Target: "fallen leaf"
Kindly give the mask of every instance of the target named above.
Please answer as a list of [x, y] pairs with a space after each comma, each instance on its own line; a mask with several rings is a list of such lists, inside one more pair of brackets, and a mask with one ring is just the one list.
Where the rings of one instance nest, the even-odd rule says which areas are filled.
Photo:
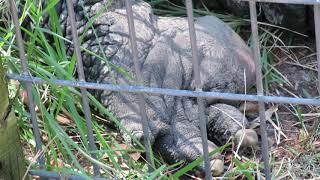
[[[22, 99], [22, 103], [28, 107], [29, 107], [29, 102], [28, 95], [26, 90], [22, 90], [20, 93], [21, 99]], [[35, 111], [38, 112], [39, 112], [39, 110], [38, 106], [35, 106]]]
[[[114, 146], [111, 147], [111, 149], [113, 149], [115, 153], [118, 158], [118, 160], [122, 162], [123, 161], [122, 157], [122, 153], [124, 153], [123, 150], [130, 150], [131, 148], [131, 147], [125, 144], [119, 144], [119, 148], [118, 148]], [[128, 155], [135, 161], [139, 160], [141, 156], [141, 152], [127, 152]], [[119, 159], [120, 158], [122, 159]]]
[[139, 152], [131, 152], [133, 153], [129, 153], [129, 156], [135, 161], [139, 160], [141, 156], [141, 153]]
[[22, 90], [20, 93], [21, 98], [23, 103], [26, 105], [28, 105], [29, 102], [28, 99], [27, 91], [26, 90]]
[[71, 120], [61, 115], [57, 115], [56, 120], [57, 118], [57, 120], [60, 124], [64, 124], [64, 125], [72, 123], [71, 122]]
[[57, 162], [56, 162], [53, 160], [50, 161], [50, 165], [53, 166], [61, 168], [65, 167], [64, 166], [64, 165], [62, 161], [63, 160], [57, 159]]
[[42, 141], [46, 143], [47, 141], [48, 143], [48, 136], [45, 134], [43, 134], [42, 137]]

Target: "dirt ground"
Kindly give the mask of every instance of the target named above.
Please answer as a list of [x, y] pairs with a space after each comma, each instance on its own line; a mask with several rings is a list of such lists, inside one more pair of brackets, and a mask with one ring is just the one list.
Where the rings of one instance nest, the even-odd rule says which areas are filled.
[[[273, 121], [278, 127], [278, 128], [269, 124], [273, 130], [267, 132], [270, 138], [271, 152], [275, 162], [273, 172], [279, 175], [282, 170], [284, 174], [278, 177], [280, 179], [289, 179], [320, 178], [320, 143], [319, 119], [320, 115], [319, 111], [319, 107], [304, 105], [296, 105], [280, 104], [272, 117]], [[288, 83], [270, 83], [268, 89], [267, 95], [306, 98], [319, 98], [317, 86], [317, 62], [315, 50], [315, 44], [312, 38], [298, 38], [296, 45], [301, 48], [293, 48], [286, 51], [275, 51], [274, 56], [276, 60], [274, 67], [287, 79]], [[271, 108], [274, 104], [267, 104], [266, 109]]]

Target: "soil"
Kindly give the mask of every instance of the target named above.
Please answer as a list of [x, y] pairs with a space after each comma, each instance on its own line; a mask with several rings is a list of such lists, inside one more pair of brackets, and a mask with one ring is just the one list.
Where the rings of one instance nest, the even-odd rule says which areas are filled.
[[[317, 122], [319, 121], [319, 108], [314, 106], [302, 105], [294, 105], [282, 104], [276, 113], [278, 117], [279, 126], [281, 130], [287, 137], [285, 139], [282, 135], [281, 141], [276, 142], [276, 138], [271, 136], [272, 152], [275, 159], [276, 165], [274, 169], [280, 168], [280, 162], [283, 161], [282, 168], [286, 167], [287, 171], [281, 179], [320, 178], [320, 170], [319, 166], [320, 162], [319, 158], [313, 158], [320, 152], [320, 148], [319, 144], [320, 140], [318, 134], [320, 133]], [[273, 52], [278, 57], [278, 61], [274, 67], [291, 83], [284, 84], [271, 83], [268, 89], [267, 95], [306, 98], [317, 98], [319, 95], [317, 85], [317, 62], [315, 50], [315, 44], [313, 38], [300, 38], [302, 37], [296, 39], [295, 45], [298, 46], [302, 45], [310, 48], [303, 48], [291, 49], [289, 53], [284, 53], [283, 51]], [[300, 118], [295, 111], [294, 108], [300, 112]], [[272, 105], [270, 103], [267, 108]], [[274, 115], [272, 119], [276, 119]]]

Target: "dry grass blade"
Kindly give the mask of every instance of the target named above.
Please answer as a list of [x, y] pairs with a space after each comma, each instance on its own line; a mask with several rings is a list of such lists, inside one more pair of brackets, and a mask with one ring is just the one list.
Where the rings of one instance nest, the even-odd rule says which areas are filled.
[[27, 178], [28, 174], [31, 169], [32, 166], [36, 163], [38, 158], [46, 151], [47, 151], [48, 147], [53, 143], [56, 138], [57, 137], [53, 137], [51, 141], [49, 142], [48, 143], [42, 150], [37, 152], [36, 154], [27, 168], [27, 169], [22, 179], [23, 180], [25, 180]]
[[[280, 127], [275, 124], [272, 120], [271, 118], [275, 112], [276, 113], [278, 110], [278, 105], [274, 105], [276, 106], [273, 106], [266, 111], [265, 114], [266, 119], [281, 135], [287, 139], [288, 138], [283, 132]], [[252, 125], [251, 123], [251, 128], [255, 128], [260, 125], [260, 119], [258, 116], [255, 120], [254, 118]]]

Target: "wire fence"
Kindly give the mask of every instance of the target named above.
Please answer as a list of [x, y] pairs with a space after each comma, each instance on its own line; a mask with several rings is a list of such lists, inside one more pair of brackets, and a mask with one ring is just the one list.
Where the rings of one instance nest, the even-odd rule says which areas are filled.
[[[320, 72], [320, 23], [320, 0], [244, 0], [249, 2], [254, 57], [256, 69], [256, 79], [257, 95], [238, 94], [214, 92], [203, 92], [200, 83], [200, 75], [198, 53], [196, 42], [197, 38], [194, 23], [192, 0], [186, 0], [186, 5], [192, 52], [193, 66], [195, 76], [196, 90], [195, 91], [155, 88], [151, 88], [143, 86], [143, 80], [138, 60], [137, 40], [134, 25], [134, 19], [131, 2], [130, 0], [125, 0], [127, 13], [130, 37], [130, 41], [136, 75], [136, 86], [107, 84], [90, 83], [85, 81], [80, 45], [76, 27], [75, 15], [72, 0], [66, 0], [73, 40], [77, 63], [78, 81], [60, 80], [54, 80], [49, 82], [58, 85], [81, 88], [82, 101], [88, 134], [88, 139], [91, 152], [96, 150], [92, 127], [91, 116], [87, 94], [87, 89], [95, 89], [131, 93], [135, 93], [139, 95], [139, 106], [142, 119], [144, 134], [144, 143], [146, 150], [146, 160], [151, 163], [151, 155], [149, 131], [147, 129], [148, 125], [148, 121], [145, 108], [145, 102], [143, 96], [144, 93], [178, 96], [195, 97], [197, 98], [199, 116], [205, 166], [206, 179], [212, 179], [210, 171], [210, 164], [208, 150], [206, 124], [204, 110], [204, 98], [213, 98], [231, 100], [254, 101], [258, 102], [259, 106], [259, 113], [261, 126], [262, 154], [264, 166], [265, 179], [271, 180], [271, 172], [269, 162], [269, 155], [266, 127], [265, 108], [265, 103], [287, 103], [291, 104], [320, 105], [320, 100], [314, 99], [283, 97], [265, 96], [263, 88], [258, 31], [256, 5], [257, 2], [301, 4], [314, 5], [314, 15], [316, 38], [318, 72]], [[36, 146], [36, 150], [41, 151], [42, 144], [40, 136], [40, 132], [37, 120], [34, 101], [31, 92], [33, 83], [38, 84], [43, 84], [48, 83], [44, 80], [36, 77], [32, 77], [28, 70], [28, 65], [25, 54], [16, 5], [14, 0], [9, 0], [10, 10], [16, 33], [16, 41], [18, 45], [20, 59], [22, 67], [22, 74], [8, 74], [8, 78], [25, 82], [29, 101], [28, 100]], [[33, 176], [38, 176], [46, 178], [53, 178], [58, 179], [63, 178], [59, 173], [43, 170], [32, 170], [28, 173]], [[99, 177], [99, 166], [93, 162], [94, 177]], [[43, 155], [37, 159], [41, 169], [45, 166], [45, 161]], [[69, 179], [85, 179], [85, 177], [79, 176], [68, 176]], [[153, 171], [152, 167], [149, 167], [149, 171]], [[318, 82], [318, 88], [320, 91], [320, 85]], [[95, 158], [94, 152], [91, 157]], [[93, 178], [96, 179], [106, 179], [104, 178]], [[320, 80], [320, 73], [318, 77]]]

